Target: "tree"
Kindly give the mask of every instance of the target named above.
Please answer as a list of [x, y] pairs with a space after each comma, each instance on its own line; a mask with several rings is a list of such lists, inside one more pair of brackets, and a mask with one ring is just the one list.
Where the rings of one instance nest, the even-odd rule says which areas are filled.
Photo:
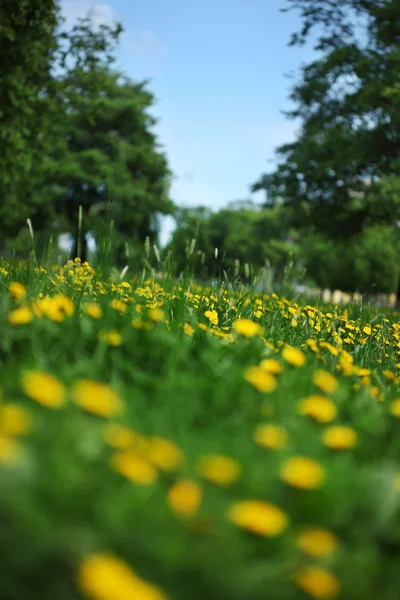
[[[58, 102], [61, 118], [56, 124], [53, 132], [56, 143], [47, 167], [47, 177], [54, 189], [56, 211], [61, 220], [61, 228], [74, 232], [75, 244], [73, 254], [78, 256], [78, 248], [82, 259], [86, 257], [86, 234], [101, 219], [112, 220], [118, 236], [119, 249], [129, 241], [143, 242], [147, 236], [154, 238], [157, 233], [156, 213], [169, 214], [174, 206], [168, 196], [170, 174], [165, 156], [160, 150], [152, 129], [156, 121], [148, 112], [154, 101], [152, 94], [146, 89], [147, 82], [135, 83], [113, 68], [114, 57], [113, 52], [121, 31], [120, 25], [93, 28], [89, 19], [81, 19], [69, 33], [64, 35], [59, 64], [58, 89]], [[78, 232], [79, 207], [83, 209], [83, 223]]]
[[51, 71], [53, 56], [56, 45], [56, 31], [59, 15], [56, 0], [1, 0], [0, 5], [0, 154], [0, 244], [4, 247], [5, 241], [16, 236], [22, 227], [26, 227], [26, 219], [49, 221], [49, 199], [41, 194], [38, 185], [38, 176], [42, 158], [46, 153], [50, 143], [47, 134], [48, 124], [51, 118], [51, 105], [50, 100], [52, 84]]
[[[300, 81], [294, 86], [290, 97], [296, 107], [287, 115], [301, 122], [300, 132], [295, 142], [281, 146], [278, 150], [279, 165], [275, 171], [262, 177], [252, 189], [267, 189], [269, 204], [283, 199], [285, 204], [294, 207], [298, 221], [333, 239], [343, 240], [362, 235], [364, 229], [380, 223], [390, 226], [394, 232], [400, 217], [400, 187], [397, 178], [400, 156], [400, 123], [398, 75], [400, 62], [400, 6], [398, 0], [288, 0], [290, 7], [300, 10], [303, 26], [301, 31], [294, 34], [291, 41], [293, 45], [305, 43], [314, 28], [320, 29], [315, 46], [319, 57], [301, 69]], [[393, 279], [399, 276], [398, 268]]]

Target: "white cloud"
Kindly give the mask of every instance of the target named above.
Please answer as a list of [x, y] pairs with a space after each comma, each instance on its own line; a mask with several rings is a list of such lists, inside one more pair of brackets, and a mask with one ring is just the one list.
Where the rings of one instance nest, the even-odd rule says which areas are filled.
[[96, 27], [104, 23], [109, 23], [115, 20], [116, 16], [110, 5], [97, 3], [87, 0], [62, 0], [61, 5], [61, 11], [66, 21], [66, 25], [70, 26], [74, 24], [78, 18], [89, 16]]
[[156, 36], [153, 31], [147, 29], [135, 34], [131, 34], [127, 36], [124, 42], [124, 46], [125, 50], [132, 52], [140, 58], [146, 60], [162, 56], [168, 51], [168, 44]]

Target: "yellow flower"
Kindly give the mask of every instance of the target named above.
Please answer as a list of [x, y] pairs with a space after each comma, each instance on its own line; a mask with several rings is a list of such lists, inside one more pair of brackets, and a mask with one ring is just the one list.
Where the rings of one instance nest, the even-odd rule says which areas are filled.
[[103, 383], [88, 379], [84, 379], [76, 381], [72, 388], [72, 395], [76, 403], [89, 412], [100, 416], [107, 417], [114, 416], [122, 412], [123, 406], [120, 396], [110, 387]]
[[400, 418], [400, 399], [395, 399], [391, 404], [389, 409], [392, 415], [398, 418]]
[[233, 324], [233, 328], [236, 333], [245, 337], [252, 337], [259, 336], [263, 334], [263, 329], [261, 325], [249, 319], [241, 318], [235, 320]]
[[358, 435], [356, 431], [350, 427], [346, 426], [341, 426], [331, 426], [325, 430], [322, 436], [323, 443], [327, 446], [333, 449], [339, 450], [343, 450], [348, 449], [353, 447], [357, 444], [358, 440]]
[[215, 310], [207, 310], [206, 312], [205, 310], [204, 316], [209, 319], [210, 322], [215, 325], [218, 325], [219, 320], [217, 311]]
[[65, 386], [54, 376], [48, 373], [40, 371], [26, 371], [22, 377], [22, 389], [26, 395], [40, 404], [47, 407], [56, 409], [61, 407], [65, 404], [66, 394]]
[[338, 382], [336, 378], [332, 374], [327, 371], [323, 370], [316, 370], [313, 375], [313, 381], [315, 385], [325, 393], [334, 393], [338, 388]]
[[124, 449], [134, 445], [137, 439], [137, 434], [131, 429], [123, 425], [116, 423], [108, 423], [104, 429], [104, 438], [107, 444], [112, 447], [117, 448]]
[[253, 533], [264, 536], [271, 537], [279, 535], [287, 527], [288, 519], [285, 513], [278, 507], [269, 503], [257, 500], [245, 500], [234, 504], [230, 509], [228, 513], [228, 518], [236, 525]]
[[212, 454], [205, 457], [199, 462], [199, 473], [205, 478], [216, 484], [225, 485], [229, 485], [238, 479], [240, 472], [240, 466], [236, 461], [229, 457], [218, 454]]
[[28, 306], [21, 306], [8, 314], [8, 322], [12, 325], [21, 325], [26, 324], [31, 322], [33, 318], [33, 314], [31, 310]]
[[18, 301], [26, 295], [26, 289], [24, 285], [18, 282], [11, 282], [8, 289], [10, 294], [13, 299]]
[[20, 455], [20, 448], [16, 441], [13, 438], [0, 434], [0, 464], [8, 465], [13, 463], [17, 461]]
[[332, 573], [318, 566], [312, 566], [303, 569], [295, 578], [296, 584], [312, 597], [323, 600], [332, 600], [338, 596], [341, 588], [338, 580]]
[[128, 479], [140, 485], [145, 485], [145, 486], [153, 484], [158, 479], [158, 472], [156, 468], [146, 460], [137, 451], [130, 449], [126, 449], [112, 456], [110, 460], [111, 466], [118, 472]]
[[128, 309], [127, 305], [124, 301], [117, 299], [113, 299], [109, 305], [117, 311], [122, 313], [126, 313]]
[[310, 416], [320, 423], [326, 423], [335, 419], [337, 414], [337, 409], [334, 403], [330, 399], [320, 395], [312, 395], [302, 399], [299, 403], [298, 410], [299, 414]]
[[285, 429], [276, 425], [270, 424], [260, 424], [256, 429], [254, 436], [254, 440], [258, 445], [263, 446], [267, 448], [274, 449], [280, 449], [284, 447], [287, 441], [287, 434]]
[[80, 590], [84, 595], [94, 600], [166, 600], [166, 596], [160, 589], [138, 577], [130, 568], [129, 566], [119, 559], [110, 555], [109, 554], [92, 554], [83, 561], [79, 568], [77, 579]]
[[190, 336], [194, 335], [195, 331], [192, 326], [188, 323], [185, 322], [184, 325], [184, 331], [185, 335]]
[[268, 359], [266, 359], [262, 360], [259, 366], [264, 370], [272, 374], [278, 374], [282, 372], [283, 371], [283, 367], [281, 363], [277, 360], [272, 358]]
[[164, 313], [161, 309], [157, 308], [150, 308], [148, 312], [148, 315], [151, 320], [157, 322], [163, 321], [165, 317]]
[[30, 430], [31, 422], [29, 415], [23, 408], [15, 404], [7, 403], [0, 408], [0, 435], [11, 436], [17, 436], [26, 434]]
[[115, 330], [111, 330], [109, 331], [100, 331], [99, 334], [99, 339], [103, 340], [111, 346], [112, 346], [116, 347], [121, 345], [122, 343], [122, 337], [120, 333]]
[[146, 450], [147, 454], [146, 457], [153, 465], [162, 470], [169, 471], [175, 470], [181, 466], [183, 462], [183, 455], [180, 449], [175, 444], [168, 440], [161, 437], [154, 436], [147, 439], [147, 445]]
[[168, 502], [171, 509], [181, 517], [188, 518], [192, 517], [197, 511], [201, 502], [202, 496], [202, 490], [196, 482], [187, 479], [183, 479], [173, 484], [169, 490], [168, 495]]
[[312, 459], [301, 456], [294, 456], [283, 463], [280, 473], [282, 479], [288, 484], [294, 487], [306, 489], [313, 489], [321, 487], [325, 481], [325, 470], [321, 465]]
[[372, 331], [372, 329], [370, 325], [366, 325], [363, 329], [363, 331], [366, 335], [370, 335]]
[[92, 302], [85, 304], [84, 309], [85, 313], [89, 316], [95, 319], [100, 319], [102, 316], [102, 310], [100, 306], [100, 305], [95, 302]]
[[286, 345], [282, 351], [282, 355], [283, 359], [287, 361], [291, 365], [297, 367], [304, 365], [306, 358], [303, 352], [298, 349], [288, 345]]
[[310, 555], [314, 557], [321, 557], [332, 553], [338, 545], [336, 537], [329, 531], [324, 529], [307, 529], [297, 539], [297, 546]]
[[252, 366], [247, 369], [244, 374], [244, 378], [255, 387], [258, 391], [266, 393], [267, 392], [271, 392], [275, 390], [277, 386], [277, 381], [275, 377], [271, 374], [267, 372], [260, 367], [256, 366]]

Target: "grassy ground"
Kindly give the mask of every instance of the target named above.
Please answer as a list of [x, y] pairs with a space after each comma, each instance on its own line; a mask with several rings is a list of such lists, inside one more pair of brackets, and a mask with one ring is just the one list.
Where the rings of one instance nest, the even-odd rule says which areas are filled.
[[363, 307], [312, 306], [221, 285], [212, 290], [199, 287], [188, 278], [177, 283], [173, 278], [125, 280], [97, 275], [87, 264], [70, 263], [63, 267], [45, 269], [16, 263], [0, 265], [0, 379], [3, 397], [0, 406], [0, 598], [6, 600], [70, 600], [89, 598], [96, 600], [295, 600], [305, 598], [398, 599], [400, 586], [400, 329], [398, 313]]

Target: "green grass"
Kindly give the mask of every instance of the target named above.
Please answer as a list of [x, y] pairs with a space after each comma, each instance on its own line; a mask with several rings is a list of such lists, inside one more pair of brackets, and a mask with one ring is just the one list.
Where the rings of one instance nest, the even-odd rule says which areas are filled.
[[[236, 283], [231, 289], [225, 281], [211, 289], [198, 286], [187, 273], [179, 282], [164, 271], [156, 282], [147, 271], [123, 286], [118, 276], [96, 273], [81, 264], [42, 268], [15, 262], [0, 266], [1, 309], [0, 314], [0, 379], [3, 399], [0, 408], [0, 599], [11, 600], [40, 599], [156, 600], [165, 596], [173, 600], [298, 600], [312, 596], [367, 600], [398, 600], [400, 545], [400, 422], [395, 398], [400, 398], [400, 330], [398, 313], [368, 307], [323, 305], [315, 306], [257, 293]], [[264, 525], [277, 525], [274, 516], [249, 510], [252, 531], [229, 518], [233, 507], [250, 499], [277, 506], [288, 522], [272, 535], [265, 535]], [[314, 460], [323, 472], [323, 480], [310, 490], [295, 486], [283, 473], [288, 460], [299, 455]], [[228, 484], [208, 480], [200, 461], [213, 453], [231, 458], [240, 471]], [[333, 551], [315, 558], [298, 545], [300, 533], [310, 529], [325, 529], [336, 537]], [[317, 394], [327, 396], [335, 406], [336, 417], [326, 424], [298, 412], [300, 399]], [[326, 447], [321, 436], [331, 425], [346, 425], [356, 432], [358, 444], [343, 450]], [[264, 422], [284, 429], [287, 439], [282, 449], [266, 448], [255, 441], [255, 430]], [[105, 431], [110, 422], [126, 426], [135, 439], [128, 451], [111, 447]], [[193, 501], [193, 510], [184, 515], [170, 499], [175, 483], [183, 480], [194, 481], [197, 497], [182, 493], [178, 500]], [[164, 467], [168, 451], [151, 452], [154, 435], [170, 441], [181, 458]], [[336, 376], [337, 390], [321, 392], [312, 380], [316, 371], [322, 369]], [[247, 368], [258, 366], [264, 358], [275, 358], [284, 370], [275, 376], [259, 370], [253, 380]], [[252, 338], [237, 333], [235, 321], [248, 318], [261, 326]], [[112, 559], [89, 562], [98, 553], [119, 559], [137, 575], [122, 576]], [[305, 363], [298, 367], [284, 359], [287, 344], [302, 351]], [[116, 468], [115, 455], [122, 451], [124, 464], [137, 467], [130, 479]], [[100, 319], [87, 314], [87, 304], [95, 301], [101, 309]], [[95, 382], [104, 383], [109, 406], [105, 409]], [[306, 485], [310, 473], [295, 472], [299, 485]], [[76, 383], [89, 379], [85, 394], [77, 393]], [[17, 405], [17, 412], [7, 417], [8, 404]], [[217, 468], [217, 480], [226, 476], [227, 468]], [[28, 386], [28, 373], [36, 373], [36, 383]], [[117, 394], [124, 409], [119, 412], [112, 392]], [[256, 386], [265, 382], [271, 391], [262, 393]]]

